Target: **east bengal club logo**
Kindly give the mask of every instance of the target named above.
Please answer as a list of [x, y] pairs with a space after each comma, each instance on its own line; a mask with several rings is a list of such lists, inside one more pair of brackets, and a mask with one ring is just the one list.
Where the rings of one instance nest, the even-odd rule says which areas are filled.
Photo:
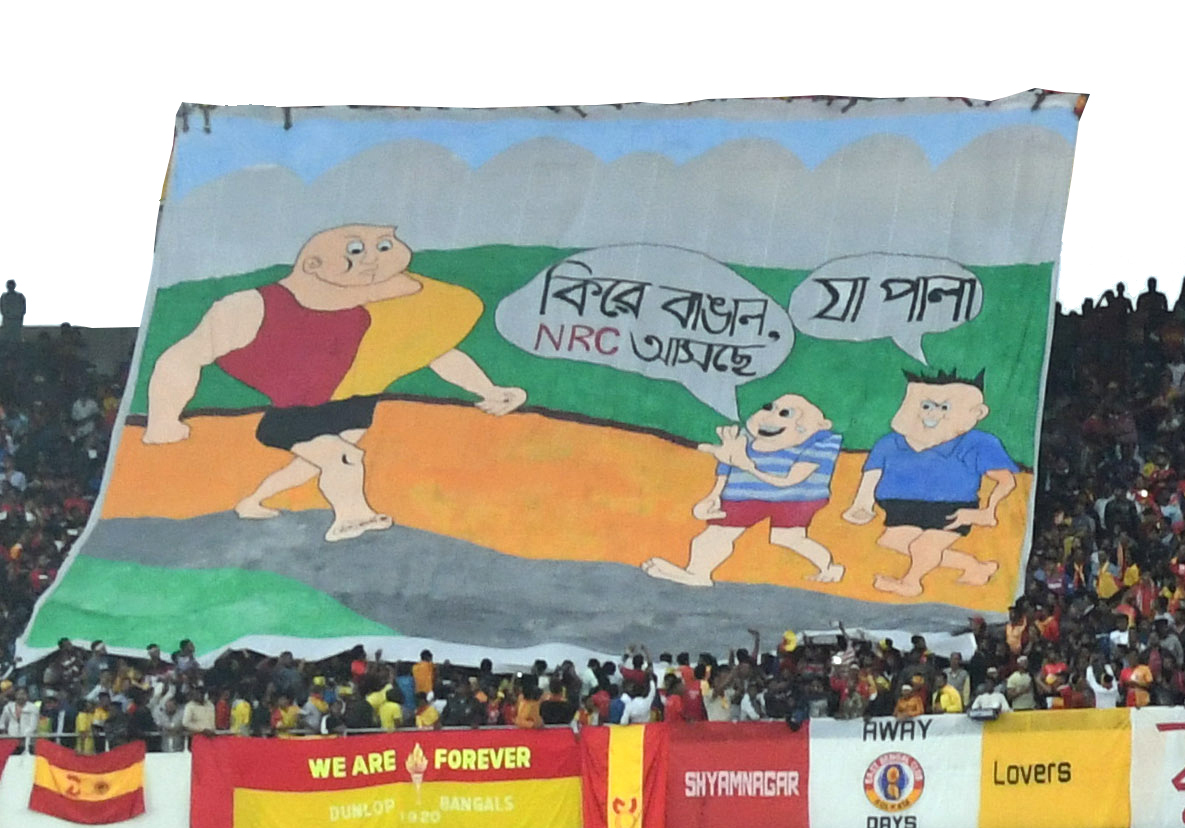
[[905, 810], [914, 804], [920, 797], [923, 791], [925, 778], [923, 768], [915, 758], [903, 752], [889, 752], [877, 757], [869, 766], [864, 775], [864, 790], [869, 801], [880, 810], [894, 812]]

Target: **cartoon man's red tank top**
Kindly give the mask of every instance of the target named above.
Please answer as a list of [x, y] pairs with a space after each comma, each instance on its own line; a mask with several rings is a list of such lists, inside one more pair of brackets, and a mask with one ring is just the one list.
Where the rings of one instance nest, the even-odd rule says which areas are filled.
[[360, 343], [371, 322], [370, 313], [362, 307], [333, 311], [314, 310], [302, 306], [288, 289], [278, 282], [258, 288], [264, 304], [263, 320], [255, 339], [245, 347], [232, 351], [215, 361], [225, 372], [267, 396], [275, 407], [312, 406], [328, 402], [355, 360]]

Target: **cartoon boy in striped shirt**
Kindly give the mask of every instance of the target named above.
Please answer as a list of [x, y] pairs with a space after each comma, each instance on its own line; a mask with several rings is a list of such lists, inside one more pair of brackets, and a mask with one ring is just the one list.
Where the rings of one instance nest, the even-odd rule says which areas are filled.
[[747, 419], [744, 433], [737, 425], [717, 428], [720, 445], [702, 444], [699, 449], [715, 456], [718, 462], [715, 485], [709, 495], [694, 506], [693, 515], [709, 524], [691, 543], [690, 558], [685, 568], [661, 558], [650, 558], [641, 567], [650, 576], [693, 586], [713, 586], [712, 572], [733, 554], [735, 542], [747, 529], [769, 518], [771, 543], [794, 551], [812, 563], [818, 570], [807, 578], [819, 582], [836, 582], [842, 579], [846, 568], [834, 562], [829, 549], [807, 535], [810, 521], [830, 500], [830, 483], [841, 444], [841, 436], [831, 431], [832, 424], [814, 404], [800, 395], [786, 394], [765, 405]]

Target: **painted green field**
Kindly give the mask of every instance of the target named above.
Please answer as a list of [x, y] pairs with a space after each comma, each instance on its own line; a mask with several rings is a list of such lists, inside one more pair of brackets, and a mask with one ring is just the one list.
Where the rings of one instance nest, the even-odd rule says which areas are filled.
[[[464, 286], [481, 296], [487, 311], [461, 347], [478, 361], [496, 383], [525, 387], [532, 405], [656, 429], [696, 441], [710, 440], [723, 418], [676, 382], [652, 379], [606, 367], [529, 355], [504, 340], [494, 328], [494, 312], [499, 300], [572, 251], [547, 247], [492, 246], [450, 251], [423, 251], [415, 254], [412, 271]], [[976, 319], [951, 332], [926, 335], [923, 345], [932, 367], [972, 374], [986, 368], [986, 397], [992, 412], [981, 427], [999, 436], [1018, 463], [1031, 467], [1049, 304], [1051, 264], [969, 268], [984, 284], [983, 308]], [[798, 333], [792, 353], [776, 372], [737, 388], [742, 418], [773, 397], [790, 392], [805, 395], [821, 407], [844, 437], [845, 449], [866, 449], [885, 432], [903, 391], [902, 370], [918, 370], [924, 367], [887, 340], [859, 343], [820, 340]], [[131, 408], [132, 413], [146, 413], [147, 382], [156, 359], [172, 343], [192, 330], [211, 303], [224, 295], [279, 279], [288, 269], [280, 265], [245, 274], [183, 283], [158, 291]], [[191, 408], [245, 408], [265, 405], [267, 399], [212, 366], [205, 369]], [[786, 308], [793, 289], [808, 276], [808, 271], [733, 266], [735, 270]], [[423, 369], [392, 384], [390, 392], [467, 400], [462, 392]]]

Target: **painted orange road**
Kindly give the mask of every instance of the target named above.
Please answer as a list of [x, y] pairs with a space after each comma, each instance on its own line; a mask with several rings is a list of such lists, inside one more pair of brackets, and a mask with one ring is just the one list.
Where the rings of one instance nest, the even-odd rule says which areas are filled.
[[[374, 424], [360, 445], [366, 450], [367, 494], [373, 506], [403, 525], [461, 539], [524, 558], [615, 562], [636, 565], [654, 555], [685, 564], [689, 541], [704, 526], [691, 515], [691, 507], [712, 488], [715, 461], [711, 457], [651, 436], [522, 413], [496, 418], [463, 406], [390, 401], [379, 404]], [[765, 525], [754, 526], [738, 542], [735, 554], [715, 573], [718, 580], [776, 584], [861, 599], [893, 602], [938, 601], [978, 611], [1002, 611], [1011, 605], [1032, 475], [1018, 475], [1018, 489], [1000, 506], [998, 527], [977, 529], [955, 546], [983, 560], [997, 559], [1002, 568], [986, 587], [955, 585], [956, 572], [941, 570], [929, 576], [921, 599], [889, 599], [871, 586], [875, 574], [901, 575], [907, 567], [906, 557], [874, 545], [881, 531], [880, 520], [859, 528], [839, 519], [857, 485], [864, 453], [842, 454], [832, 483], [833, 501], [815, 517], [809, 534], [828, 547], [849, 572], [840, 584], [816, 585], [802, 580], [813, 568], [792, 552], [770, 545]], [[179, 444], [144, 446], [139, 426], [124, 429], [102, 517], [190, 517], [226, 511], [270, 473], [290, 461], [289, 453], [261, 446], [253, 437], [259, 415], [190, 418], [191, 438]], [[328, 506], [312, 481], [271, 500], [268, 505], [287, 510], [324, 509]]]

